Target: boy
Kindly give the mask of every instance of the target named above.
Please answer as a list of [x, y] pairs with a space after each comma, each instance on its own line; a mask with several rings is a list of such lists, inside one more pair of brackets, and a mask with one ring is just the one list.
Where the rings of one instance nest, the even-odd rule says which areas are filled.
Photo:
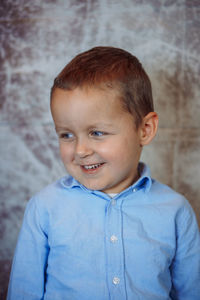
[[32, 198], [27, 207], [14, 259], [7, 299], [90, 300], [112, 300], [139, 299], [145, 300], [168, 299], [195, 300], [200, 299], [200, 242], [198, 228], [193, 211], [186, 199], [169, 188], [151, 178], [149, 169], [145, 164], [139, 163], [142, 147], [150, 143], [157, 131], [158, 117], [154, 111], [150, 81], [138, 59], [124, 50], [110, 47], [96, 47], [75, 57], [62, 71], [55, 80], [51, 94], [51, 110], [59, 140], [61, 158], [69, 174], [48, 187]]

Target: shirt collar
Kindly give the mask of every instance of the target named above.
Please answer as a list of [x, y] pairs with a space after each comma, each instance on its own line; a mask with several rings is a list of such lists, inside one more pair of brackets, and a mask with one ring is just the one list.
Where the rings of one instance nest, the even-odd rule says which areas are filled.
[[150, 169], [145, 163], [141, 162], [140, 162], [138, 166], [138, 172], [140, 176], [138, 180], [132, 185], [133, 189], [136, 188], [144, 188], [145, 192], [149, 192], [151, 188], [152, 184], [152, 181]]
[[[140, 176], [139, 178], [133, 185], [129, 186], [126, 190], [121, 192], [120, 194], [126, 192], [134, 192], [142, 188], [143, 188], [146, 193], [149, 192], [150, 189], [152, 184], [152, 181], [149, 167], [145, 164], [142, 162], [140, 162], [138, 166], [138, 171]], [[90, 192], [91, 193], [98, 192], [96, 193], [101, 193], [101, 192], [88, 189], [77, 181], [77, 180], [72, 177], [72, 176], [69, 175], [62, 178], [61, 179], [61, 184], [66, 188], [74, 188], [79, 187], [86, 191]]]

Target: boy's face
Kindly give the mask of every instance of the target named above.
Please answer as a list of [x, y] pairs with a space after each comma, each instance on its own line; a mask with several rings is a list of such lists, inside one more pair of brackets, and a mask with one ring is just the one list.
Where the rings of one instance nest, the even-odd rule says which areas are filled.
[[62, 90], [57, 88], [53, 93], [51, 105], [52, 114], [59, 139], [61, 158], [69, 174], [71, 175], [83, 185], [89, 189], [100, 190], [106, 193], [118, 193], [125, 189], [138, 179], [137, 168], [141, 152], [140, 139], [140, 129], [136, 130], [134, 120], [132, 115], [122, 109], [122, 105], [115, 92], [102, 90], [96, 88], [81, 89], [77, 88], [71, 91]]

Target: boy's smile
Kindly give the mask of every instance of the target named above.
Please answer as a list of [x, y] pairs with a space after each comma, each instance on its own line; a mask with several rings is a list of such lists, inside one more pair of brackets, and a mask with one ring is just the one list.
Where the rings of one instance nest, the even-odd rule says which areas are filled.
[[140, 137], [140, 129], [136, 130], [133, 117], [130, 113], [123, 110], [122, 105], [115, 92], [98, 88], [77, 88], [71, 91], [56, 88], [53, 93], [51, 105], [52, 114], [59, 139], [61, 158], [69, 174], [71, 175], [83, 185], [89, 189], [100, 190], [106, 193], [119, 193], [138, 179], [137, 167], [141, 152]]

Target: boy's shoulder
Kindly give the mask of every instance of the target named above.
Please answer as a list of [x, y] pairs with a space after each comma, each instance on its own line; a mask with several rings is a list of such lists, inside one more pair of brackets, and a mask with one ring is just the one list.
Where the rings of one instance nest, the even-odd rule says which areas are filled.
[[31, 200], [40, 204], [49, 205], [55, 203], [59, 204], [62, 201], [67, 198], [68, 195], [76, 194], [79, 191], [80, 194], [80, 188], [77, 189], [75, 188], [80, 186], [80, 185], [74, 178], [69, 175], [67, 175], [62, 177], [54, 182], [48, 185], [34, 195]]
[[172, 197], [183, 198], [184, 196], [182, 194], [178, 192], [168, 185], [154, 178], [152, 178], [152, 180], [151, 193], [155, 193], [160, 194], [161, 192], [163, 196]]
[[67, 174], [66, 175], [60, 178], [46, 186], [36, 194], [39, 195], [37, 196], [42, 195], [50, 192], [57, 191], [63, 191], [69, 190], [74, 187], [76, 186], [80, 186], [80, 185], [71, 175]]
[[172, 188], [165, 184], [155, 179], [151, 178], [151, 187], [147, 195], [147, 202], [151, 208], [157, 211], [160, 215], [164, 224], [164, 220], [166, 220], [174, 222], [180, 225], [178, 229], [185, 227], [194, 222], [196, 225], [196, 216], [192, 207], [190, 203], [183, 194], [176, 191]]
[[149, 197], [155, 205], [162, 206], [163, 206], [168, 210], [175, 213], [180, 214], [184, 213], [188, 214], [193, 213], [193, 209], [192, 209], [191, 205], [184, 195], [174, 190], [174, 189], [167, 185], [155, 179], [152, 179], [152, 185], [149, 193]]
[[167, 207], [172, 211], [174, 212], [182, 210], [190, 210], [191, 206], [187, 199], [186, 199], [184, 195], [176, 191], [171, 187], [151, 177], [151, 173], [150, 168], [145, 164], [140, 162], [139, 166], [140, 170], [141, 178], [140, 180], [147, 178], [147, 183], [148, 181], [147, 188], [148, 186], [146, 195], [148, 199], [148, 201], [147, 202], [153, 204], [151, 205], [161, 206], [167, 208]]
[[163, 183], [156, 179], [152, 178], [151, 173], [149, 166], [141, 162], [139, 164], [139, 169], [140, 175], [139, 184], [140, 186], [140, 182], [144, 182], [144, 179], [146, 179], [145, 183], [147, 188], [146, 189], [148, 192], [148, 197], [155, 199], [162, 202], [167, 201], [173, 201], [183, 203], [187, 202], [187, 201], [184, 196], [180, 193], [176, 191], [171, 187], [164, 183]]

